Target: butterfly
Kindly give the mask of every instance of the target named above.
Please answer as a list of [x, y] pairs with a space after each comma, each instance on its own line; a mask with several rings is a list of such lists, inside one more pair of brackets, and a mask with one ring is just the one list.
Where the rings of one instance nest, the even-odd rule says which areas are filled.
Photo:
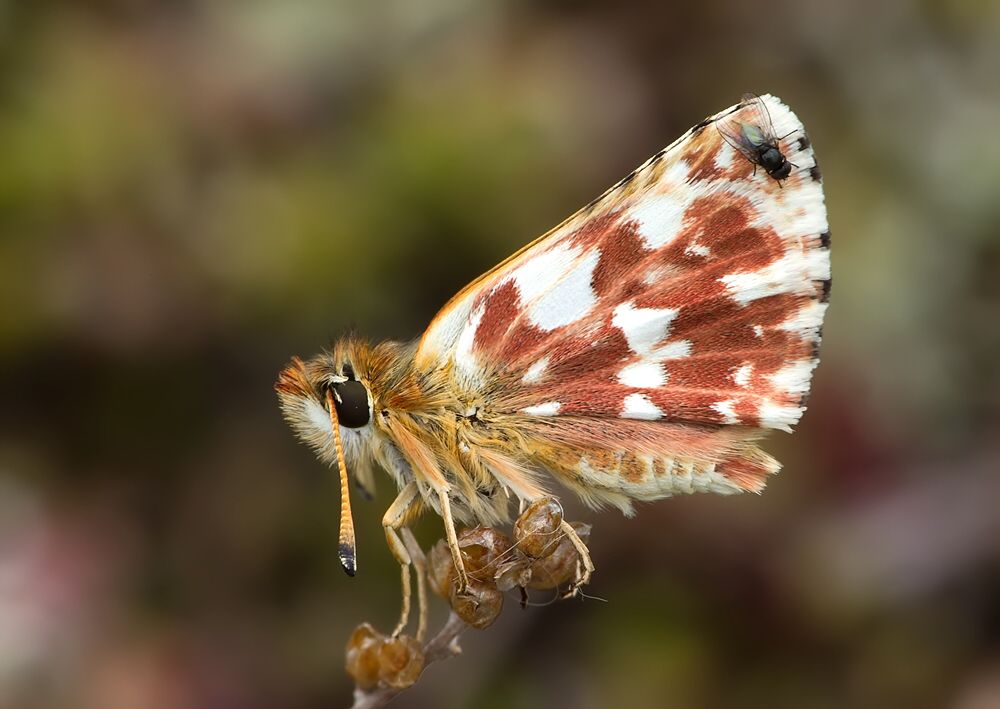
[[[465, 287], [443, 307], [417, 341], [372, 343], [350, 334], [307, 362], [296, 358], [280, 373], [276, 388], [284, 415], [296, 433], [325, 462], [338, 468], [341, 486], [340, 562], [351, 576], [357, 568], [348, 475], [364, 490], [373, 490], [375, 468], [385, 469], [400, 490], [382, 520], [388, 544], [401, 569], [404, 608], [396, 632], [406, 625], [410, 607], [411, 521], [427, 510], [441, 516], [461, 589], [468, 582], [456, 538], [456, 523], [492, 525], [508, 522], [511, 511], [549, 494], [553, 480], [593, 507], [612, 506], [631, 516], [633, 503], [700, 491], [724, 494], [760, 491], [781, 465], [757, 445], [768, 429], [791, 430], [803, 413], [818, 352], [830, 285], [829, 237], [823, 191], [811, 144], [796, 116], [778, 98], [765, 94], [704, 119], [580, 211]], [[747, 144], [772, 147], [783, 158], [780, 182], [755, 170], [766, 158], [743, 160]], [[577, 547], [582, 563], [573, 588], [586, 584], [594, 568], [587, 548], [565, 521], [562, 530]], [[746, 140], [729, 142], [733, 125]]]

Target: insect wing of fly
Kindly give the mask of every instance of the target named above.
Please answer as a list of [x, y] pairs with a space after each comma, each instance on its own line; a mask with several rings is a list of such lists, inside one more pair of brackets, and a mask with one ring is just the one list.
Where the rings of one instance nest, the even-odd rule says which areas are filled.
[[761, 146], [776, 144], [773, 126], [769, 113], [762, 99], [754, 94], [745, 94], [739, 109], [717, 121], [716, 125], [720, 133], [726, 141], [753, 162], [758, 162], [757, 157]]

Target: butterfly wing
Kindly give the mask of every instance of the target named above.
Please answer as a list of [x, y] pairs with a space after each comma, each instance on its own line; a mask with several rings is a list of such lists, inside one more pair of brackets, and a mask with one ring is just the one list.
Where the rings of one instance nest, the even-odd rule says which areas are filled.
[[[809, 141], [797, 139], [786, 157], [800, 167], [781, 185], [760, 170], [758, 174], [710, 124], [723, 125], [762, 109], [781, 135], [804, 131], [796, 116], [775, 97], [766, 96], [731, 108], [703, 121], [578, 213], [464, 289], [435, 318], [419, 343], [415, 359], [418, 370], [447, 367], [462, 395], [500, 414], [522, 417], [519, 426], [557, 444], [558, 457], [585, 444], [563, 443], [586, 422], [601, 421], [601, 450], [614, 450], [619, 464], [637, 446], [648, 453], [644, 463], [649, 473], [678, 446], [716, 469], [729, 456], [733, 477], [746, 477], [744, 488], [778, 466], [742, 443], [760, 429], [789, 429], [801, 418], [817, 353], [829, 286], [829, 240], [822, 188]], [[755, 461], [746, 475], [736, 470], [738, 461]], [[638, 433], [634, 422], [656, 422]]]

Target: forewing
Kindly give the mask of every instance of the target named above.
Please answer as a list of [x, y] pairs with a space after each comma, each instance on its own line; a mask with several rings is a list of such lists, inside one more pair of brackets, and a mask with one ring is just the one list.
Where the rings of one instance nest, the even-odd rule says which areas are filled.
[[787, 430], [800, 419], [815, 364], [829, 286], [829, 237], [822, 189], [811, 146], [796, 116], [774, 96], [758, 99], [780, 135], [790, 135], [780, 149], [796, 168], [782, 185], [748, 163], [716, 131], [705, 128], [761, 108], [742, 103], [703, 121], [581, 211], [463, 290], [440, 312], [422, 338], [416, 358], [418, 368], [431, 369], [451, 364], [456, 383], [474, 399], [488, 400], [491, 409], [535, 417], [566, 416], [639, 419], [699, 424], [734, 424]]

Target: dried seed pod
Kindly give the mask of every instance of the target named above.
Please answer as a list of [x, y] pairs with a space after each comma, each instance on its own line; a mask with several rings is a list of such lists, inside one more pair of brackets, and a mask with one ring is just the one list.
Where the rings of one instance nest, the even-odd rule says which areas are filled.
[[553, 497], [545, 497], [532, 502], [518, 518], [513, 527], [513, 533], [518, 549], [531, 558], [543, 558], [555, 551], [562, 536], [559, 531], [563, 518], [563, 510], [558, 500]]
[[462, 530], [458, 536], [458, 543], [466, 573], [469, 577], [482, 582], [491, 582], [495, 576], [499, 560], [514, 547], [507, 536], [489, 527], [478, 526], [473, 528]]
[[495, 582], [498, 589], [502, 592], [506, 592], [518, 587], [523, 587], [530, 581], [531, 575], [530, 560], [515, 549], [511, 559], [499, 565], [495, 575]]
[[353, 679], [358, 687], [362, 689], [369, 689], [377, 685], [380, 673], [379, 651], [387, 638], [377, 631], [369, 623], [363, 623], [354, 630], [348, 641], [346, 648], [346, 670]]
[[[569, 538], [563, 535], [554, 551], [544, 558], [536, 560], [531, 566], [531, 577], [526, 587], [536, 589], [553, 589], [576, 580], [580, 559], [580, 555]], [[590, 535], [591, 525], [574, 521], [571, 525], [581, 539], [585, 541]]]
[[457, 582], [453, 584], [449, 601], [454, 611], [465, 623], [477, 629], [484, 629], [492, 624], [500, 614], [503, 604], [503, 593], [497, 589], [495, 585], [480, 582], [470, 579], [469, 586], [460, 593]]
[[427, 555], [427, 579], [431, 588], [435, 593], [443, 598], [449, 598], [453, 582], [456, 576], [454, 563], [446, 541], [442, 539], [435, 544]]
[[377, 652], [378, 664], [378, 677], [384, 684], [397, 689], [403, 689], [414, 684], [419, 677], [424, 667], [425, 659], [421, 645], [414, 637], [406, 635], [402, 635], [395, 638], [388, 638], [380, 645]]

